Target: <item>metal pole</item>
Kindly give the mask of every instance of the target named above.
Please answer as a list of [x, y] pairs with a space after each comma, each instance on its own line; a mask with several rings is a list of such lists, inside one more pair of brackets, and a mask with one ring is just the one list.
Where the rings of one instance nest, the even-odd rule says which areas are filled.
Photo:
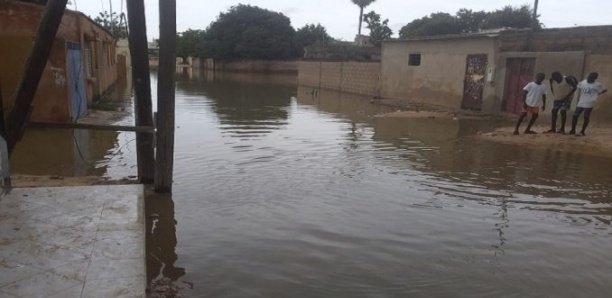
[[110, 18], [110, 26], [111, 30], [110, 30], [114, 35], [114, 22], [113, 11], [112, 0], [109, 0]]
[[157, 135], [155, 178], [155, 190], [159, 193], [172, 193], [173, 175], [175, 112], [175, 85], [176, 63], [176, 0], [159, 1], [160, 15], [159, 63], [158, 90], [158, 107], [157, 122], [158, 126]]

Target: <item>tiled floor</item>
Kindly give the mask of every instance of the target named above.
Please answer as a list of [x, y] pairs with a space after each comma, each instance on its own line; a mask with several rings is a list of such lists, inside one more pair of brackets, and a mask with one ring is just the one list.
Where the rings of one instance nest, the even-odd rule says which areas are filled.
[[145, 256], [143, 187], [139, 185], [101, 186], [16, 189], [0, 199], [0, 297], [145, 297]]

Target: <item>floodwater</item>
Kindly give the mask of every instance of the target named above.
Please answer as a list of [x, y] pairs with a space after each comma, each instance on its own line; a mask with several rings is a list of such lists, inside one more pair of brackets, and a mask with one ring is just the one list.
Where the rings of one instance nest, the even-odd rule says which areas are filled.
[[[148, 269], [150, 278], [166, 277], [174, 280], [185, 297], [610, 297], [612, 286], [612, 158], [558, 151], [554, 147], [535, 149], [474, 139], [475, 132], [490, 130], [501, 124], [478, 120], [460, 121], [437, 119], [392, 119], [371, 117], [388, 109], [370, 104], [368, 99], [326, 91], [315, 92], [295, 85], [295, 77], [185, 72], [177, 76], [177, 117], [174, 197], [151, 197], [148, 202]], [[83, 173], [97, 173], [111, 177], [135, 174], [135, 153], [131, 135], [122, 133], [104, 137], [92, 133], [92, 138], [108, 140], [98, 147], [103, 152], [86, 156]], [[70, 149], [61, 161], [72, 175], [78, 159]], [[26, 135], [26, 142], [35, 143], [45, 135], [37, 130]], [[18, 171], [37, 173], [35, 165], [17, 164]], [[75, 135], [69, 132], [62, 141], [69, 144]]]

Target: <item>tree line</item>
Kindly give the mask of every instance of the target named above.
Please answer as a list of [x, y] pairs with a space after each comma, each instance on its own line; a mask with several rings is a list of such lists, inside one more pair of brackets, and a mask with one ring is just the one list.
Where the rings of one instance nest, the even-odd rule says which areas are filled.
[[400, 30], [400, 38], [404, 39], [425, 36], [429, 36], [450, 34], [471, 33], [492, 29], [507, 28], [531, 28], [540, 29], [542, 26], [538, 20], [533, 18], [533, 10], [528, 6], [523, 6], [516, 8], [509, 6], [504, 7], [504, 8], [490, 12], [461, 9], [454, 15], [446, 13], [434, 13], [428, 16], [412, 21]]
[[290, 19], [281, 13], [271, 11], [254, 6], [240, 4], [232, 7], [227, 12], [221, 13], [217, 19], [205, 30], [188, 30], [177, 35], [177, 56], [182, 57], [190, 56], [212, 58], [224, 60], [231, 59], [291, 59], [303, 56], [304, 47], [317, 43], [325, 44], [334, 40], [320, 24], [308, 24], [296, 30], [292, 27]]
[[[225, 60], [234, 59], [293, 59], [303, 57], [305, 47], [315, 44], [323, 44], [339, 42], [328, 34], [326, 28], [319, 24], [308, 24], [296, 30], [292, 27], [290, 19], [281, 13], [253, 6], [240, 4], [232, 7], [226, 12], [221, 13], [215, 21], [205, 30], [188, 30], [177, 35], [177, 57], [201, 57]], [[541, 22], [534, 18], [530, 6], [513, 7], [508, 6], [491, 12], [461, 9], [454, 15], [446, 13], [435, 13], [412, 21], [400, 30], [399, 37], [404, 39], [425, 36], [479, 32], [483, 30], [502, 28], [542, 28]], [[383, 18], [374, 11], [364, 14], [362, 10], [374, 1], [353, 1], [360, 7], [360, 20], [365, 23], [370, 32], [370, 42], [377, 47], [384, 41], [392, 38], [393, 32], [388, 25], [389, 20]]]
[[[239, 4], [220, 14], [217, 19], [204, 30], [189, 30], [177, 34], [177, 57], [199, 57], [225, 60], [236, 59], [293, 59], [303, 57], [304, 48], [316, 44], [324, 45], [338, 41], [329, 35], [325, 27], [319, 24], [308, 24], [296, 30], [291, 25], [290, 19], [281, 13], [249, 5]], [[427, 36], [468, 33], [501, 28], [529, 28], [540, 29], [542, 25], [529, 6], [513, 7], [507, 6], [491, 12], [462, 9], [453, 15], [446, 13], [435, 13], [412, 21], [399, 30], [399, 37], [404, 39]], [[364, 14], [364, 9], [376, 0], [350, 0], [360, 8], [358, 35], [361, 35], [362, 21], [370, 31], [369, 38], [372, 45], [379, 46], [384, 41], [392, 38], [393, 32], [388, 25], [389, 21], [373, 11]], [[114, 13], [102, 12], [93, 20], [108, 29], [116, 38], [123, 38], [128, 35], [123, 17]], [[48, 0], [19, 0], [25, 2], [44, 4]]]

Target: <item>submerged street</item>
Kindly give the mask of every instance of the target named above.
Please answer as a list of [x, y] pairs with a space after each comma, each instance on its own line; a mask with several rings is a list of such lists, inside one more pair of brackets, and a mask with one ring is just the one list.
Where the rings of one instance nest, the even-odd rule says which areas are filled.
[[[175, 186], [173, 198], [152, 198], [147, 201], [149, 232], [148, 246], [150, 279], [162, 276], [175, 280], [183, 296], [210, 297], [606, 297], [612, 290], [612, 225], [612, 158], [546, 148], [536, 149], [481, 140], [473, 137], [479, 131], [488, 131], [505, 124], [476, 120], [376, 118], [372, 116], [392, 110], [371, 104], [368, 98], [298, 87], [294, 76], [188, 73], [177, 74]], [[31, 149], [14, 157], [14, 172], [19, 174], [94, 175], [121, 178], [136, 174], [134, 134], [85, 131], [48, 133], [28, 129], [23, 142]], [[35, 144], [48, 144], [50, 139], [58, 145], [52, 148]], [[129, 124], [133, 118], [129, 115], [122, 121]], [[126, 101], [127, 112], [131, 109], [131, 100]]]

